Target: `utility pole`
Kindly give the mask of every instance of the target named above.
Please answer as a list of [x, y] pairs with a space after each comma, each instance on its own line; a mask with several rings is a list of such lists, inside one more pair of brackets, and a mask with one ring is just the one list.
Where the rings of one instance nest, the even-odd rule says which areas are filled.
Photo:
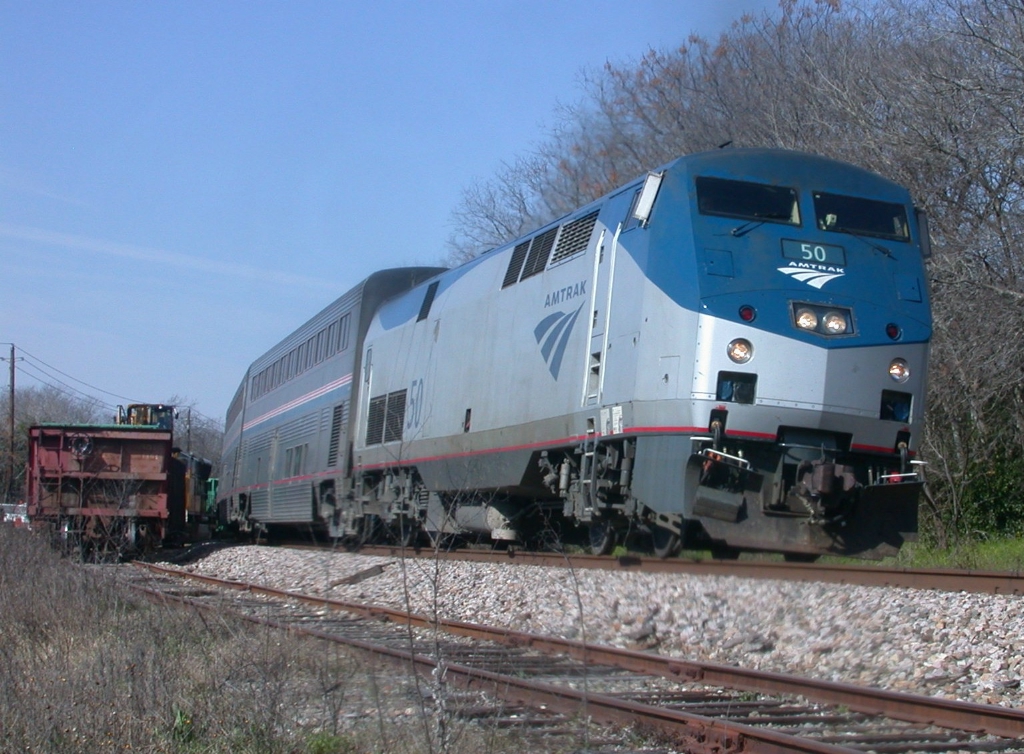
[[[7, 464], [7, 486], [4, 492], [4, 502], [11, 502], [14, 486], [14, 467], [15, 451], [14, 447], [15, 431], [15, 343], [3, 343], [10, 346], [9, 367], [9, 424]], [[0, 360], [4, 360], [1, 356]]]
[[13, 491], [14, 479], [14, 450], [15, 428], [15, 346], [12, 342], [10, 346], [9, 397], [9, 444], [8, 467], [8, 487], [6, 493], [7, 501], [11, 502], [11, 496]]

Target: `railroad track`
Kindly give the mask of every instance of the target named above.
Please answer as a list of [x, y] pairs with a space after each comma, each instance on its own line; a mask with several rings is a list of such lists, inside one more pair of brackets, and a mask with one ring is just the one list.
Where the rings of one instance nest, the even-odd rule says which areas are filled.
[[[594, 645], [454, 621], [432, 620], [388, 608], [361, 605], [194, 574], [147, 564], [135, 586], [156, 598], [176, 600], [207, 609], [223, 604], [225, 589], [242, 596], [232, 609], [250, 620], [345, 644], [408, 664], [420, 673], [473, 692], [485, 692], [491, 711], [476, 710], [478, 715], [508, 718], [507, 705], [544, 711], [525, 717], [534, 725], [564, 726], [576, 714], [612, 725], [639, 725], [662, 732], [688, 751], [727, 752], [811, 752], [1024, 751], [1024, 713], [1020, 710], [884, 691]], [[203, 589], [182, 589], [181, 578], [203, 583]]]
[[373, 545], [357, 549], [360, 554], [390, 557], [434, 558], [480, 562], [606, 570], [729, 576], [744, 578], [835, 583], [855, 585], [926, 589], [942, 591], [1016, 595], [1024, 595], [1024, 573], [968, 570], [891, 568], [871, 565], [843, 565], [785, 562], [765, 560], [702, 560], [683, 558], [658, 559], [631, 555], [616, 557], [509, 550], [484, 550], [462, 549], [436, 551], [427, 547], [421, 548]]

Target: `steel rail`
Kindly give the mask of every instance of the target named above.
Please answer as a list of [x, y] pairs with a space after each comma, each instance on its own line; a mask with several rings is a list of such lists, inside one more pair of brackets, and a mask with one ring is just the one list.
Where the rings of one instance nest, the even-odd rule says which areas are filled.
[[634, 555], [612, 556], [548, 553], [516, 550], [492, 551], [462, 549], [437, 551], [427, 548], [370, 545], [359, 548], [358, 553], [391, 557], [411, 557], [571, 568], [662, 573], [681, 573], [763, 579], [833, 583], [864, 586], [894, 587], [1008, 595], [1024, 595], [1024, 573], [934, 568], [925, 569], [897, 568], [868, 565], [849, 565], [787, 562], [764, 560], [729, 560], [676, 558], [662, 559]]
[[[445, 680], [453, 682], [463, 689], [487, 692], [506, 701], [570, 715], [580, 714], [600, 723], [627, 726], [638, 722], [672, 737], [683, 744], [687, 751], [714, 754], [725, 752], [768, 754], [802, 753], [807, 754], [852, 754], [858, 750], [734, 722], [725, 722], [684, 712], [502, 674], [454, 663], [440, 662], [421, 654], [338, 635], [312, 628], [279, 622], [269, 618], [221, 608], [219, 612], [227, 612], [243, 620], [348, 646], [411, 665], [420, 674], [429, 677], [436, 672], [442, 672]], [[215, 611], [214, 606], [182, 595], [170, 595], [148, 587], [136, 586], [139, 591], [157, 600], [172, 601], [202, 610]]]
[[286, 599], [423, 628], [439, 628], [453, 634], [529, 648], [546, 653], [567, 655], [584, 662], [615, 667], [634, 672], [690, 682], [699, 682], [746, 691], [799, 695], [813, 702], [838, 705], [867, 714], [879, 714], [904, 721], [1015, 738], [1024, 738], [1024, 710], [887, 691], [706, 662], [666, 657], [638, 651], [609, 647], [444, 619], [435, 620], [391, 608], [364, 605], [216, 578], [151, 564], [138, 563], [151, 571], [243, 591]]

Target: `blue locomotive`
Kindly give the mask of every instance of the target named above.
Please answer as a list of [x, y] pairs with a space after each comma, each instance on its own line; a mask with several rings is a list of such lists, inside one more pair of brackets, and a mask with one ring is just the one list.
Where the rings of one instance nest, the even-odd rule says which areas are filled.
[[780, 551], [798, 560], [830, 552], [875, 557], [893, 552], [916, 531], [920, 482], [915, 458], [923, 421], [930, 313], [923, 263], [929, 252], [926, 220], [901, 186], [857, 167], [817, 156], [775, 149], [727, 149], [683, 157], [532, 233], [454, 269], [412, 268], [378, 271], [250, 365], [227, 415], [221, 516], [245, 526], [314, 525], [333, 537], [368, 539], [388, 534], [402, 541], [463, 535], [518, 542], [583, 534], [594, 553], [608, 552], [627, 535], [638, 534], [663, 557], [683, 546], [706, 546], [726, 556], [745, 550]]

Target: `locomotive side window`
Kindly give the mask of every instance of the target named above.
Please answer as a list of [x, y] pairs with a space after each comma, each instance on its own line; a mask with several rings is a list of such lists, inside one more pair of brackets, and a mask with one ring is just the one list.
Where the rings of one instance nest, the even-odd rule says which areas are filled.
[[910, 240], [906, 209], [902, 204], [874, 200], [820, 192], [813, 192], [817, 228], [821, 230], [871, 236], [906, 242]]
[[639, 226], [639, 219], [635, 215], [635, 211], [642, 191], [642, 187], [637, 188], [633, 196], [628, 210], [622, 226], [623, 233], [633, 229]]
[[755, 221], [773, 222], [800, 225], [800, 217], [796, 190], [788, 187], [708, 177], [696, 177], [698, 207], [701, 214], [730, 217]]
[[425, 293], [417, 319], [417, 322], [425, 320], [429, 315], [432, 305], [434, 299], [439, 286], [439, 281], [432, 282]]

